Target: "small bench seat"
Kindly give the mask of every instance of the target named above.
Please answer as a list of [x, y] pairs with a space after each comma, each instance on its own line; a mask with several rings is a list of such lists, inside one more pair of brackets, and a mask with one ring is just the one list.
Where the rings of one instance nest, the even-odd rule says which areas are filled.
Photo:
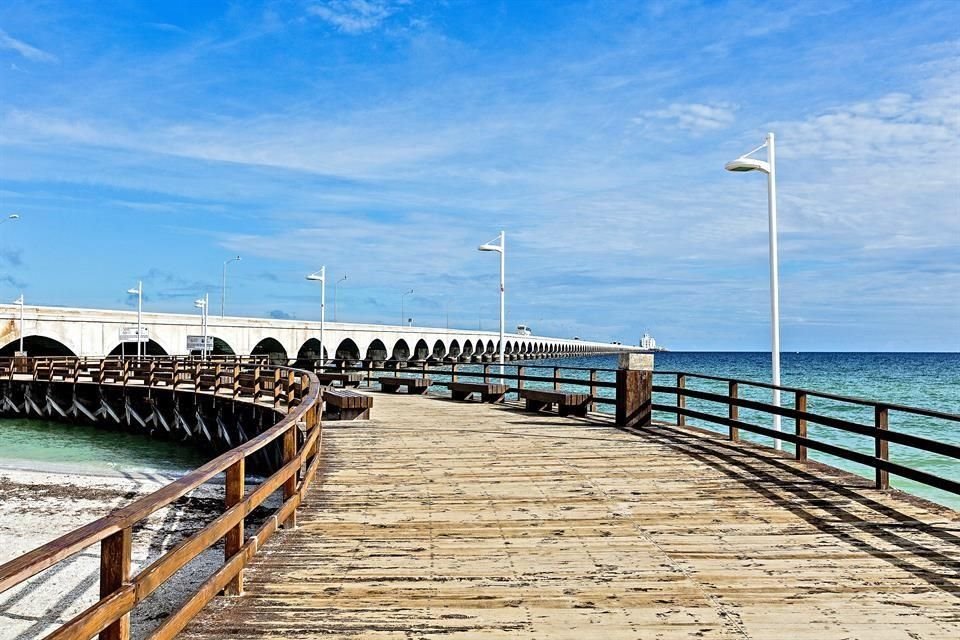
[[323, 398], [326, 410], [324, 414], [324, 419], [342, 420], [369, 419], [374, 398], [348, 389], [336, 389], [327, 387], [323, 392]]
[[422, 395], [426, 393], [428, 389], [432, 384], [432, 379], [427, 377], [420, 377], [416, 378], [408, 377], [382, 377], [378, 378], [382, 391], [389, 393], [396, 393], [401, 385], [407, 387], [408, 393]]
[[502, 402], [509, 388], [506, 384], [486, 383], [452, 382], [447, 385], [450, 390], [452, 398], [456, 400], [467, 400], [473, 393], [479, 393], [481, 397], [481, 401], [485, 403], [493, 403]]
[[316, 376], [322, 384], [330, 384], [338, 381], [343, 387], [358, 387], [363, 379], [363, 374], [356, 372], [317, 372]]
[[520, 397], [526, 401], [526, 410], [535, 412], [550, 408], [556, 403], [560, 416], [566, 416], [572, 415], [579, 416], [586, 416], [590, 402], [590, 394], [544, 390], [522, 389], [518, 392]]

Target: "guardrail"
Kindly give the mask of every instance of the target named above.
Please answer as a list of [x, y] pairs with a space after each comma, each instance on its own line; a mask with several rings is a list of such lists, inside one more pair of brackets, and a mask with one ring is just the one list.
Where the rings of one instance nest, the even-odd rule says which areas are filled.
[[[225, 540], [224, 563], [188, 599], [149, 636], [154, 639], [173, 638], [217, 593], [239, 594], [243, 589], [243, 568], [279, 526], [295, 527], [297, 510], [319, 466], [321, 433], [321, 387], [314, 373], [264, 365], [184, 362], [177, 359], [121, 362], [114, 360], [40, 358], [0, 364], [0, 379], [85, 384], [155, 385], [172, 387], [174, 391], [208, 393], [243, 402], [266, 402], [287, 413], [277, 424], [160, 489], [0, 566], [0, 594], [95, 544], [100, 544], [100, 600], [46, 637], [53, 640], [89, 638], [99, 633], [101, 640], [126, 640], [130, 634], [130, 613], [142, 601], [198, 555], [221, 539]], [[135, 575], [131, 573], [132, 529], [152, 514], [164, 508], [220, 473], [225, 473], [225, 511], [195, 533], [174, 546]], [[282, 466], [245, 496], [246, 458], [276, 442], [282, 449]], [[283, 501], [252, 536], [244, 532], [244, 518], [281, 488]]]
[[[942, 456], [960, 462], [960, 445], [940, 441], [890, 428], [890, 416], [897, 413], [960, 424], [960, 415], [945, 412], [766, 383], [693, 373], [672, 371], [653, 371], [653, 410], [674, 415], [678, 426], [686, 426], [688, 418], [726, 427], [728, 439], [739, 441], [741, 431], [795, 444], [794, 458], [806, 462], [809, 449], [873, 468], [876, 488], [883, 490], [890, 488], [889, 475], [893, 474], [937, 489], [960, 495], [960, 481], [892, 461], [890, 451], [891, 443]], [[474, 378], [486, 382], [497, 381], [509, 384], [509, 392], [517, 392], [530, 382], [554, 388], [580, 388], [590, 394], [592, 407], [614, 406], [618, 403], [615, 378], [617, 369], [506, 363], [441, 363], [435, 360], [398, 362], [390, 361], [373, 366], [370, 361], [332, 360], [324, 368], [350, 369], [366, 372], [368, 379], [385, 370], [444, 377], [450, 380], [435, 380], [434, 386], [444, 387], [460, 378]], [[811, 437], [808, 432], [809, 425], [817, 425], [873, 439], [873, 455]], [[867, 424], [807, 409], [810, 398], [818, 398], [872, 409], [873, 420]], [[793, 431], [780, 431], [740, 419], [741, 408], [792, 420]], [[767, 390], [778, 389], [787, 395], [786, 407], [743, 397], [746, 387]], [[689, 381], [708, 381], [725, 385], [726, 394], [686, 386]], [[696, 409], [687, 406], [687, 398], [723, 405], [719, 413], [702, 406]], [[657, 384], [667, 377], [675, 384]], [[666, 397], [673, 396], [673, 403], [665, 402]]]

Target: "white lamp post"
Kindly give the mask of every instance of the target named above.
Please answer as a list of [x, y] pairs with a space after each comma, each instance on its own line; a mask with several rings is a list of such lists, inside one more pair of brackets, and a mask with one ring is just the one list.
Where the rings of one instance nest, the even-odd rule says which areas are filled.
[[320, 270], [307, 276], [306, 279], [312, 281], [320, 281], [321, 285], [321, 303], [320, 326], [320, 358], [321, 366], [324, 362], [324, 334], [325, 312], [325, 264]]
[[504, 346], [505, 306], [504, 300], [505, 294], [505, 232], [501, 231], [498, 237], [499, 244], [493, 244], [489, 243], [480, 245], [477, 250], [484, 251], [493, 251], [500, 253], [500, 297], [499, 360], [500, 364], [504, 364]]
[[414, 289], [411, 288], [410, 290], [403, 293], [401, 297], [401, 321], [400, 326], [404, 326], [407, 322], [405, 314], [405, 306], [404, 304], [406, 296], [414, 293]]
[[137, 324], [137, 355], [138, 361], [141, 356], [141, 343], [142, 321], [142, 281], [138, 281], [138, 285], [137, 288], [132, 288], [127, 290], [127, 293], [131, 295], [137, 295], [138, 299]]
[[209, 294], [207, 293], [203, 298], [197, 299], [194, 303], [195, 306], [201, 310], [202, 331], [202, 337], [203, 343], [201, 351], [201, 356], [203, 360], [207, 360], [207, 321], [209, 302]]
[[[725, 165], [725, 170], [737, 172], [759, 171], [767, 174], [768, 180], [769, 242], [772, 346], [772, 384], [780, 386], [780, 339], [777, 226], [776, 193], [775, 145], [774, 133], [767, 134], [764, 144]], [[767, 151], [767, 162], [749, 156], [765, 147]], [[773, 404], [780, 407], [780, 389], [773, 389]], [[781, 415], [774, 415], [774, 429], [781, 432]], [[774, 443], [777, 450], [783, 449], [779, 437]]]
[[335, 282], [334, 293], [334, 321], [337, 322], [337, 291], [339, 283], [343, 282], [343, 281], [347, 280], [347, 275], [345, 275]]
[[232, 262], [241, 260], [241, 256], [237, 255], [236, 257], [227, 260], [223, 262], [222, 279], [221, 304], [221, 318], [224, 318], [225, 312], [225, 302], [226, 280], [227, 265]]
[[13, 303], [20, 306], [20, 322], [19, 351], [21, 355], [24, 351], [24, 297], [22, 293]]

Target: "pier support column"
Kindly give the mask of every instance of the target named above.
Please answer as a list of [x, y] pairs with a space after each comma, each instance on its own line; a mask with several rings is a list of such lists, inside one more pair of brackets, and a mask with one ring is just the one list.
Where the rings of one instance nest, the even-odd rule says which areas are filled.
[[646, 427], [650, 425], [652, 413], [652, 382], [654, 359], [653, 354], [622, 353], [619, 357], [618, 369], [616, 375], [616, 425], [624, 427]]

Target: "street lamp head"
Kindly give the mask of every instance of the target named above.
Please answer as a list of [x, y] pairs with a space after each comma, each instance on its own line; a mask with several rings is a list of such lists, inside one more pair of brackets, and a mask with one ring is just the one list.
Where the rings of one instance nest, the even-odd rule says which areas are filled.
[[131, 295], [137, 295], [140, 293], [139, 289], [133, 288], [127, 289], [127, 293]]
[[203, 309], [206, 305], [206, 301], [203, 298], [195, 300], [194, 305], [197, 308]]
[[325, 266], [319, 270], [313, 273], [306, 276], [306, 279], [312, 281], [321, 281], [321, 282], [325, 281]]
[[22, 293], [13, 303], [13, 304], [22, 305], [24, 304], [24, 297]]
[[483, 244], [478, 247], [479, 252], [480, 251], [502, 252], [502, 248], [498, 245], [487, 244]]
[[19, 214], [13, 213], [12, 215], [11, 213], [8, 217], [9, 220], [17, 220], [20, 218]]
[[727, 171], [736, 172], [760, 171], [767, 174], [770, 174], [770, 166], [767, 162], [757, 159], [746, 157], [741, 157], [726, 163], [725, 168]]

